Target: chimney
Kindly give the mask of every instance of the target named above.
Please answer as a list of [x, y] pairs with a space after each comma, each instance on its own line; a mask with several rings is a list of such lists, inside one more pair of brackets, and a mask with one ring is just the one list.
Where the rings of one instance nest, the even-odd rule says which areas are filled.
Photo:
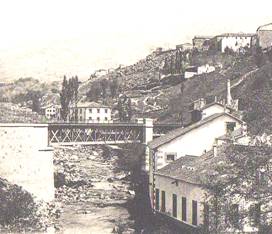
[[227, 82], [227, 105], [230, 106], [232, 101], [231, 92], [230, 79], [228, 79]]

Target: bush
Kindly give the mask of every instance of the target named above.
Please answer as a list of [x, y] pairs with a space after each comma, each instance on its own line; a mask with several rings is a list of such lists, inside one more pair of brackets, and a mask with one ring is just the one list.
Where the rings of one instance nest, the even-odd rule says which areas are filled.
[[17, 232], [22, 231], [45, 230], [48, 223], [44, 220], [48, 218], [48, 208], [42, 204], [35, 203], [32, 195], [28, 192], [24, 190], [18, 185], [9, 184], [7, 181], [0, 178], [0, 228], [10, 231], [15, 231]]

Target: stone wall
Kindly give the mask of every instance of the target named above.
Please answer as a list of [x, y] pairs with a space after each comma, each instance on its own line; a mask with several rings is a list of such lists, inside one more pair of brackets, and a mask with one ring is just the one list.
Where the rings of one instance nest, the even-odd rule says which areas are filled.
[[26, 190], [34, 195], [37, 200], [50, 201], [54, 199], [54, 185], [53, 150], [52, 148], [48, 147], [48, 126], [45, 124], [0, 124], [0, 177], [7, 179], [10, 182], [21, 186]]

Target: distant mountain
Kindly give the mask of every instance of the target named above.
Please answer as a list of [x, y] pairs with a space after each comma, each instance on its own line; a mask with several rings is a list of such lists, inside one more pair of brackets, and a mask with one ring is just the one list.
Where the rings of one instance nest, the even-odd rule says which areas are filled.
[[[71, 76], [77, 75], [81, 80], [87, 80], [94, 71], [101, 68], [108, 69], [113, 67], [117, 67], [121, 64], [131, 64], [148, 52], [148, 48], [139, 45], [139, 50], [135, 53], [135, 45], [131, 45], [127, 43], [123, 43], [125, 39], [116, 40], [120, 43], [113, 48], [108, 43], [109, 38], [95, 38], [95, 36], [92, 38], [76, 37], [73, 39], [58, 41], [37, 42], [36, 44], [29, 44], [0, 50], [0, 82], [17, 80], [22, 77], [32, 77], [43, 82], [60, 81], [64, 75]], [[94, 42], [99, 41], [99, 48]]]

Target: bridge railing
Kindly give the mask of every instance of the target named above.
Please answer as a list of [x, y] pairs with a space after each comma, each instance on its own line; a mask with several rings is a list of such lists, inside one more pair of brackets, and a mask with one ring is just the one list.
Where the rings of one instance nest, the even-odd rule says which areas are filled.
[[[58, 144], [66, 145], [75, 144], [112, 144], [135, 143], [140, 143], [144, 141], [146, 132], [146, 126], [144, 123], [126, 122], [120, 122], [98, 123], [73, 123], [48, 123], [48, 129], [49, 145]], [[181, 127], [181, 125], [177, 123], [171, 124], [160, 123], [156, 123], [151, 126], [154, 137], [158, 137], [176, 128]]]

